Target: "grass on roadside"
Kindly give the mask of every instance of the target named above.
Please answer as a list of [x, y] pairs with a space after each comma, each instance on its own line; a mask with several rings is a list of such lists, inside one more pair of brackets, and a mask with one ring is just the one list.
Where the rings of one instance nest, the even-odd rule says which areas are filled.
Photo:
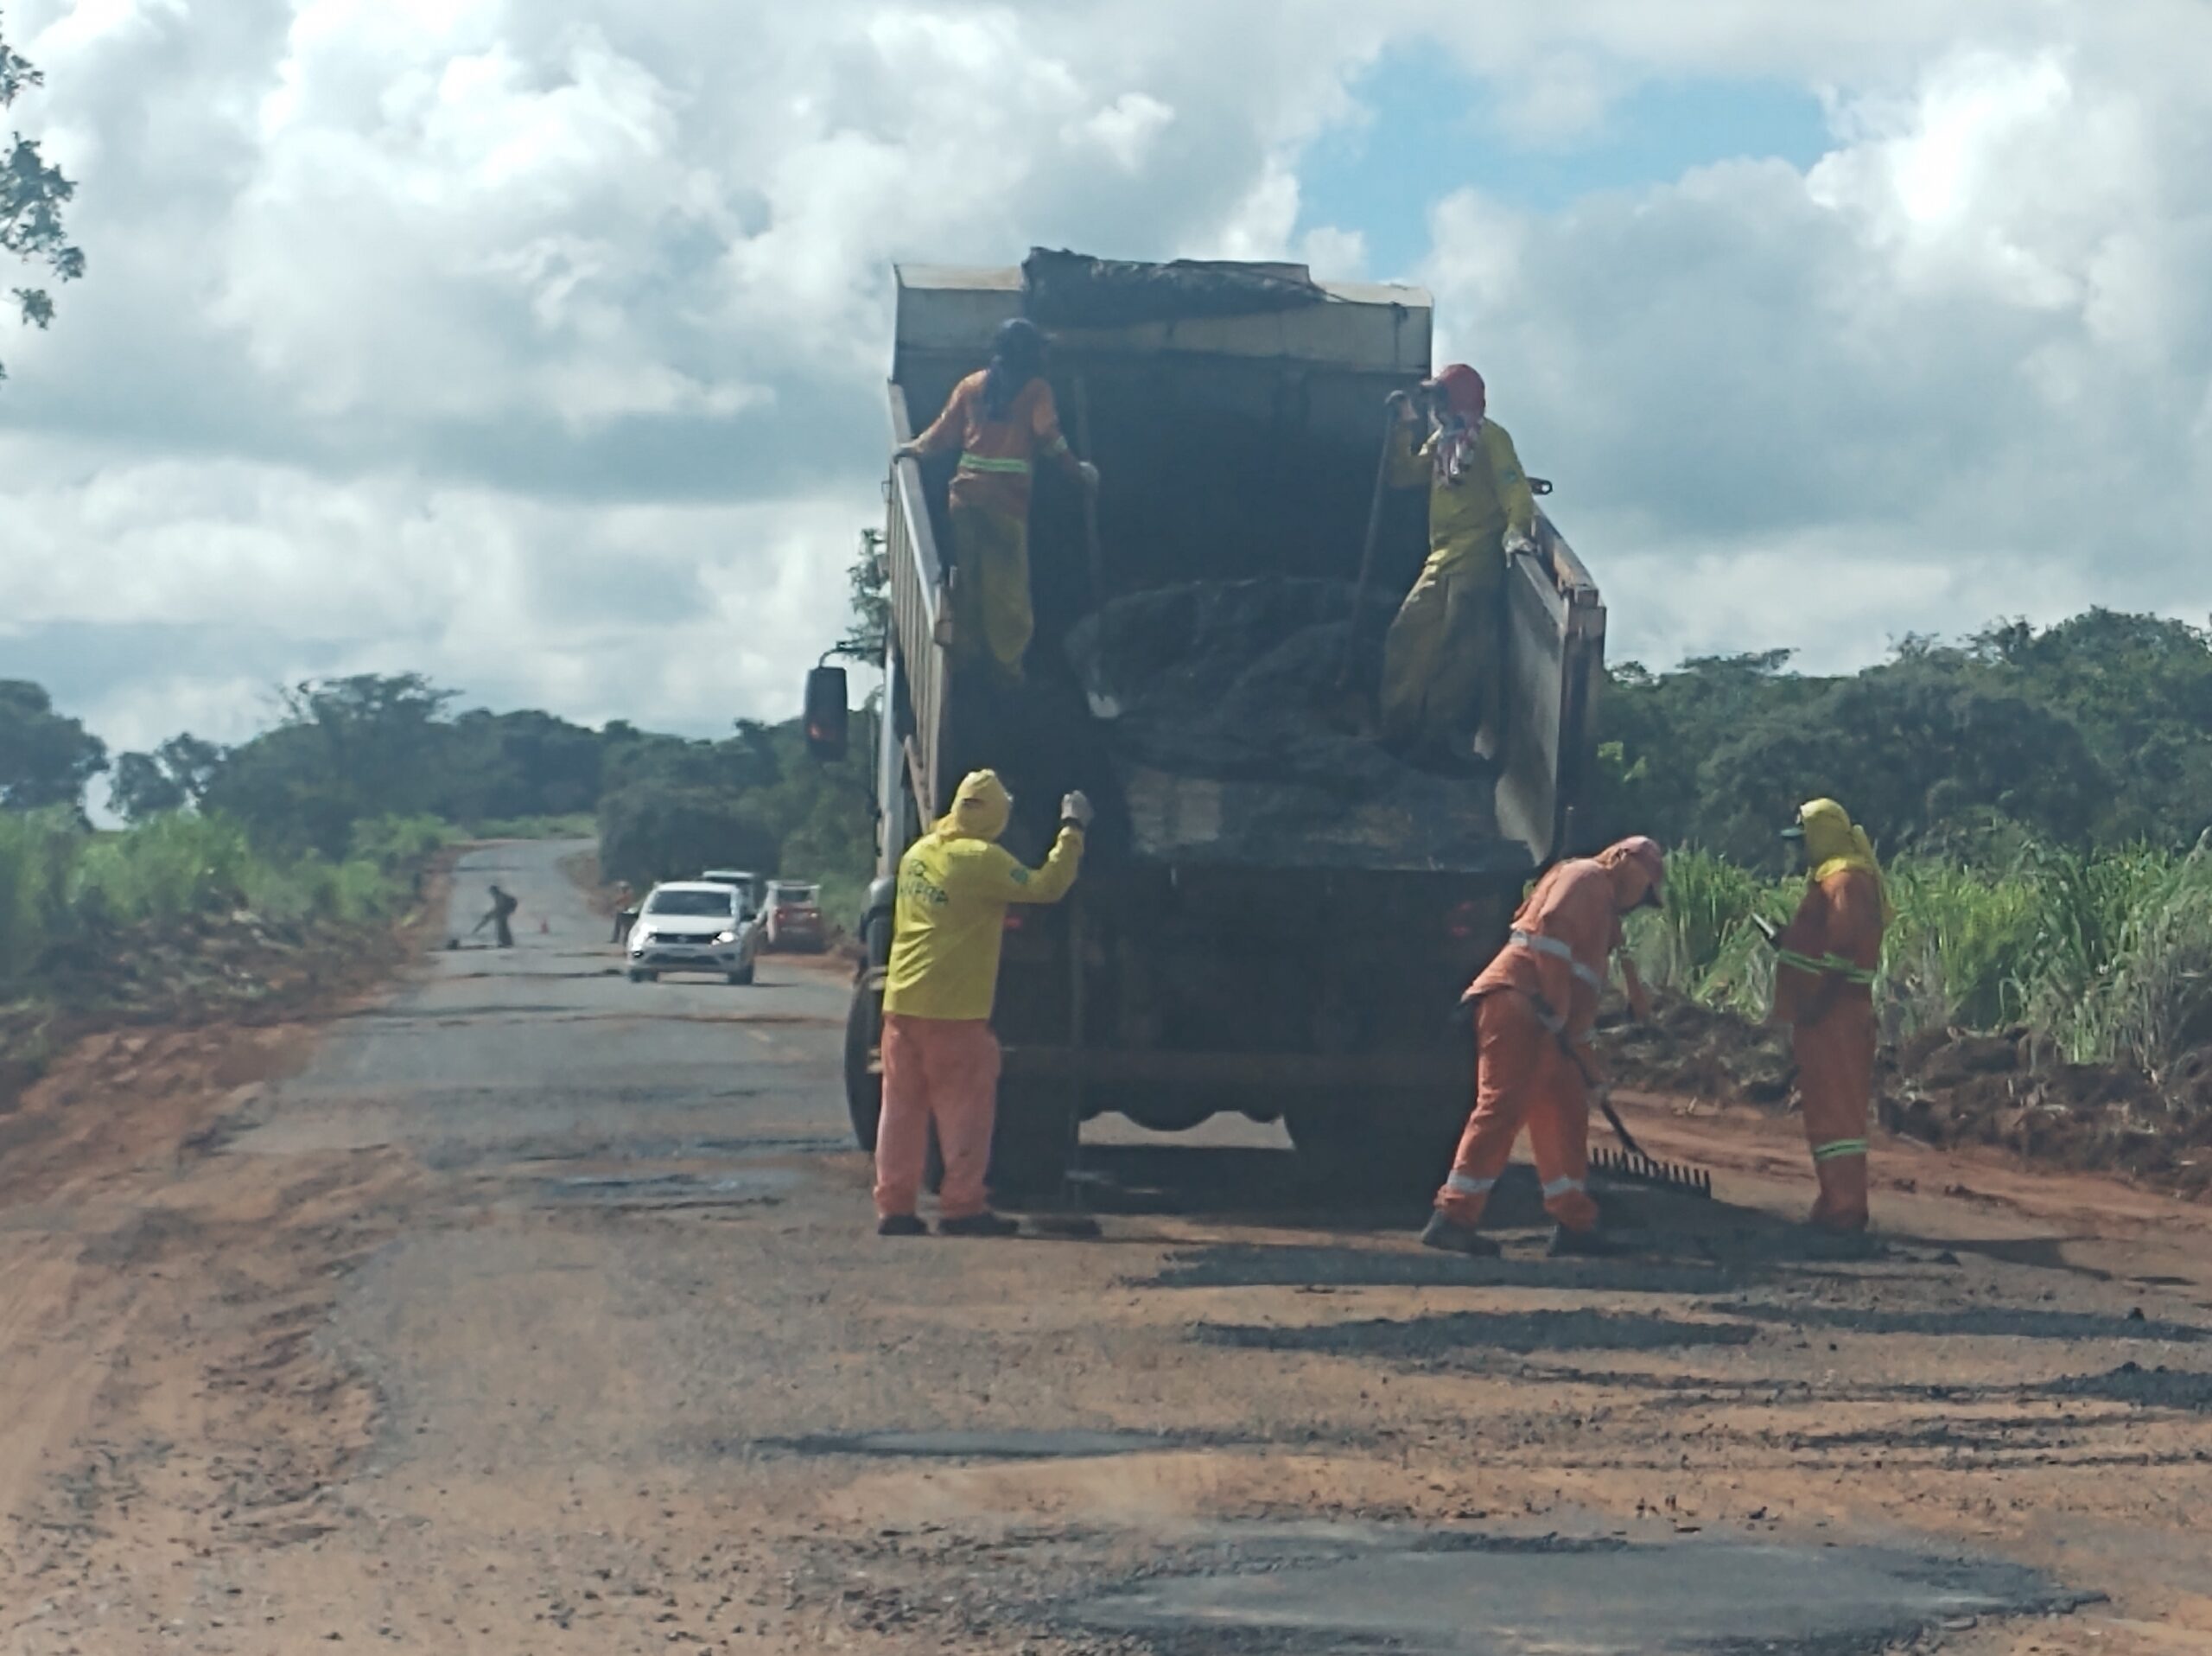
[[67, 812], [0, 812], [0, 997], [36, 992], [42, 972], [60, 958], [94, 959], [114, 947], [118, 933], [173, 933], [197, 921], [248, 910], [267, 922], [296, 926], [316, 921], [364, 923], [396, 912], [411, 897], [426, 857], [450, 837], [444, 825], [429, 818], [385, 818], [358, 825], [347, 858], [338, 863], [311, 855], [285, 861], [257, 853], [242, 827], [224, 818], [174, 813], [116, 833], [91, 831]]
[[[2186, 1054], [2212, 1044], [2212, 835], [2186, 855], [2147, 847], [2090, 854], [2031, 847], [2006, 867], [1986, 868], [1902, 857], [1886, 869], [1897, 919], [1888, 934], [1877, 993], [1886, 1037], [1898, 1041], [1941, 1026], [1989, 1030], [2026, 1025], [2055, 1055], [2072, 1062], [2127, 1064], [2156, 1079]], [[1670, 854], [1667, 908], [1633, 918], [1629, 939], [1639, 968], [1654, 986], [1756, 1019], [1770, 1002], [1772, 961], [1752, 917], [1786, 920], [1802, 891], [1802, 878], [1770, 881], [1693, 847]]]

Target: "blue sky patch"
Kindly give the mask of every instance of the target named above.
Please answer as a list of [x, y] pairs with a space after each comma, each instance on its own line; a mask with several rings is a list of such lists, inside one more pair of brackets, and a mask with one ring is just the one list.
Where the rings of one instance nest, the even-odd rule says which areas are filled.
[[1806, 169], [1831, 147], [1823, 106], [1812, 90], [1773, 80], [1691, 78], [1643, 82], [1611, 105], [1598, 129], [1566, 142], [1522, 142], [1501, 123], [1503, 103], [1492, 84], [1468, 74], [1431, 51], [1386, 53], [1352, 89], [1369, 117], [1322, 134], [1300, 159], [1301, 232], [1322, 225], [1363, 232], [1372, 277], [1404, 277], [1428, 250], [1427, 213], [1437, 200], [1471, 186], [1509, 205], [1539, 212], [1554, 211], [1593, 192], [1643, 188], [1674, 180], [1693, 168], [1726, 160], [1778, 158]]

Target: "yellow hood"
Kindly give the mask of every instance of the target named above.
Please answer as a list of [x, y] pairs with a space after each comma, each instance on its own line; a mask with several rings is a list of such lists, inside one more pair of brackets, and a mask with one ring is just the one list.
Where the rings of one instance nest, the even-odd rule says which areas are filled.
[[933, 832], [940, 838], [974, 838], [995, 843], [1003, 833], [1010, 819], [1011, 797], [994, 770], [981, 770], [969, 774], [958, 787], [950, 812], [936, 824]]
[[1805, 844], [1810, 879], [1815, 884], [1833, 875], [1848, 870], [1860, 870], [1872, 876], [1882, 890], [1885, 920], [1894, 916], [1883, 874], [1865, 830], [1853, 824], [1842, 806], [1832, 799], [1821, 799], [1805, 803], [1798, 815]]

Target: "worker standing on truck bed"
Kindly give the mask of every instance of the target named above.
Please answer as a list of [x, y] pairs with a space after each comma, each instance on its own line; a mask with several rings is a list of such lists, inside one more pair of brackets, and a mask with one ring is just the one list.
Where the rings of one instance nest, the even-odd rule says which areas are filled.
[[1805, 804], [1786, 837], [1802, 840], [1808, 869], [1808, 888], [1789, 925], [1772, 936], [1777, 952], [1775, 1018], [1790, 1026], [1802, 1119], [1820, 1188], [1809, 1222], [1820, 1229], [1855, 1234], [1869, 1224], [1868, 1135], [1877, 1034], [1872, 988], [1891, 911], [1883, 877], [1867, 836], [1834, 800], [1821, 799]]
[[1092, 809], [1080, 792], [1063, 799], [1061, 831], [1043, 866], [1032, 871], [995, 843], [1011, 818], [1012, 799], [995, 773], [984, 769], [963, 780], [950, 812], [905, 853], [899, 863], [893, 933], [885, 984], [880, 1115], [877, 1139], [874, 1198], [882, 1236], [914, 1236], [925, 1232], [915, 1210], [933, 1123], [943, 1161], [939, 1231], [950, 1236], [1011, 1235], [1019, 1226], [988, 1209], [985, 1186], [995, 1118], [1001, 1051], [990, 1025], [1007, 908], [1013, 903], [1055, 903], [1072, 887]]
[[895, 451], [897, 457], [934, 457], [958, 449], [960, 456], [948, 492], [955, 565], [953, 648], [963, 659], [988, 659], [1009, 678], [1018, 678], [1033, 630], [1027, 553], [1027, 522], [1033, 463], [1039, 455], [1061, 466], [1084, 489], [1096, 488], [1096, 468], [1074, 456], [1062, 434], [1051, 388], [1042, 376], [1048, 348], [1045, 334], [1025, 318], [1003, 323], [995, 337], [988, 366], [961, 380], [936, 420], [918, 436]]
[[1430, 554], [1386, 637], [1380, 699], [1382, 738], [1395, 751], [1455, 767], [1470, 758], [1474, 736], [1486, 719], [1495, 724], [1503, 710], [1505, 575], [1513, 552], [1534, 550], [1535, 499], [1509, 434], [1487, 417], [1485, 385], [1471, 366], [1453, 363], [1423, 386], [1433, 413], [1432, 431], [1418, 447], [1418, 420], [1413, 402], [1400, 393], [1401, 424], [1389, 478], [1395, 487], [1427, 487]]
[[[1551, 1251], [1555, 1254], [1610, 1252], [1597, 1229], [1599, 1211], [1587, 1192], [1588, 1087], [1601, 1083], [1601, 1070], [1588, 1047], [1609, 959], [1624, 947], [1623, 917], [1640, 905], [1657, 906], [1665, 876], [1664, 855], [1655, 840], [1635, 836], [1591, 858], [1562, 861], [1542, 876], [1514, 918], [1510, 941], [1466, 991], [1476, 1008], [1478, 1074], [1475, 1105], [1422, 1241], [1430, 1246], [1484, 1257], [1497, 1255], [1498, 1245], [1475, 1228], [1522, 1126], [1529, 1129], [1545, 1207], [1557, 1222]], [[1637, 1018], [1649, 1015], [1643, 985], [1624, 954], [1624, 979]]]

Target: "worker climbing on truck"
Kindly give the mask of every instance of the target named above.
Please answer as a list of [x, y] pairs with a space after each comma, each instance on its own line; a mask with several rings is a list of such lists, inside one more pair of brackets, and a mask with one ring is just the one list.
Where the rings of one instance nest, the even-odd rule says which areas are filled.
[[1001, 1049], [991, 1027], [1006, 910], [1009, 905], [1056, 903], [1074, 884], [1093, 810], [1081, 792], [1065, 797], [1059, 834], [1043, 866], [1032, 871], [996, 843], [1012, 818], [1013, 800], [995, 773], [983, 769], [963, 780], [950, 812], [905, 853], [899, 868], [894, 927], [884, 991], [881, 1094], [874, 1193], [880, 1235], [914, 1236], [925, 1233], [916, 1209], [932, 1124], [943, 1160], [939, 1232], [957, 1236], [1005, 1236], [1019, 1226], [988, 1210], [985, 1188], [995, 1111]]
[[988, 661], [1007, 678], [1017, 679], [1033, 631], [1027, 547], [1032, 475], [1039, 455], [1057, 464], [1086, 491], [1097, 487], [1096, 467], [1074, 456], [1061, 431], [1051, 386], [1043, 377], [1048, 344], [1044, 332], [1025, 318], [1014, 318], [1001, 325], [994, 338], [988, 366], [961, 380], [931, 425], [895, 451], [895, 457], [931, 458], [958, 449], [959, 458], [948, 493], [954, 555], [953, 647], [963, 662]]
[[1588, 1089], [1603, 1084], [1603, 1071], [1588, 1045], [1609, 959], [1618, 953], [1631, 1009], [1639, 1020], [1649, 1017], [1648, 997], [1624, 950], [1623, 917], [1638, 907], [1659, 904], [1665, 876], [1664, 853], [1653, 839], [1634, 836], [1592, 857], [1556, 863], [1536, 884], [1515, 916], [1507, 946], [1476, 979], [1464, 998], [1473, 1004], [1478, 1038], [1477, 1092], [1471, 1114], [1422, 1240], [1429, 1246], [1484, 1258], [1497, 1255], [1498, 1245], [1476, 1229], [1523, 1124], [1529, 1129], [1545, 1207], [1557, 1223], [1551, 1250], [1555, 1255], [1612, 1252], [1598, 1229], [1599, 1210], [1587, 1190]]
[[1486, 417], [1486, 391], [1480, 375], [1465, 364], [1452, 364], [1421, 387], [1431, 425], [1424, 442], [1414, 400], [1398, 394], [1401, 418], [1389, 476], [1393, 487], [1428, 489], [1428, 557], [1386, 636], [1380, 696], [1382, 739], [1393, 749], [1425, 764], [1459, 769], [1474, 755], [1478, 730], [1501, 728], [1506, 653], [1504, 596], [1509, 559], [1516, 552], [1534, 550], [1535, 498], [1508, 432]]
[[1869, 1223], [1868, 1132], [1877, 1031], [1872, 990], [1892, 912], [1882, 875], [1868, 838], [1836, 801], [1821, 798], [1805, 804], [1784, 837], [1802, 841], [1808, 869], [1807, 889], [1789, 927], [1769, 933], [1777, 952], [1775, 1019], [1790, 1026], [1804, 1126], [1820, 1189], [1809, 1221], [1816, 1229], [1845, 1233], [1862, 1232]]

